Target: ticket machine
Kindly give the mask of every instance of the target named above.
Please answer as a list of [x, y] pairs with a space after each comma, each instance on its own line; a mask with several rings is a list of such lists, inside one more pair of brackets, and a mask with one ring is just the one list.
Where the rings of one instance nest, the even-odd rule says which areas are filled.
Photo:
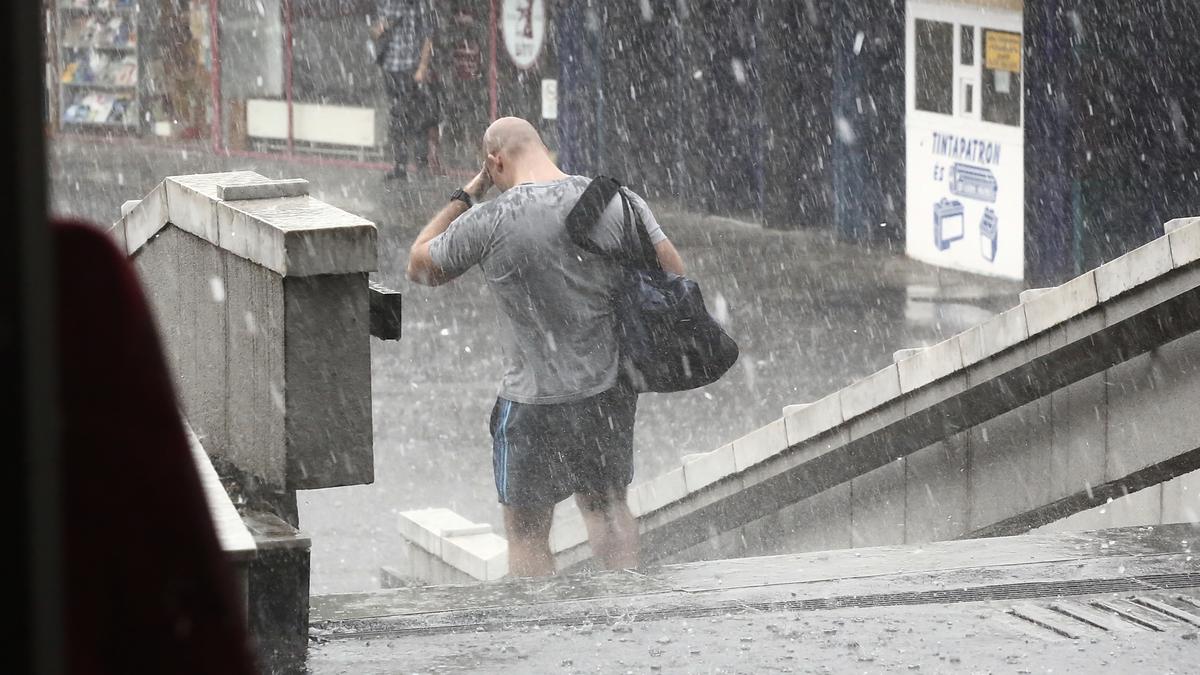
[[906, 139], [906, 251], [909, 256], [935, 265], [1013, 279], [1024, 278], [1024, 165], [1022, 35], [1021, 0], [908, 0], [906, 7]]

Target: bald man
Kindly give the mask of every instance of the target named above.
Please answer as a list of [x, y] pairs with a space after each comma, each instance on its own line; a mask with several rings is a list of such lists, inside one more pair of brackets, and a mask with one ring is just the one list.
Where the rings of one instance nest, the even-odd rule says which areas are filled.
[[[573, 495], [584, 517], [594, 555], [610, 570], [638, 566], [638, 529], [626, 502], [626, 490], [632, 479], [632, 438], [637, 395], [619, 372], [616, 320], [611, 300], [622, 270], [611, 259], [585, 251], [573, 244], [565, 228], [566, 217], [591, 180], [565, 174], [556, 165], [536, 130], [522, 118], [501, 118], [488, 127], [483, 140], [485, 167], [426, 224], [411, 248], [407, 272], [409, 280], [431, 286], [446, 283], [477, 265], [506, 319], [506, 370], [491, 417], [495, 482], [509, 541], [509, 572], [516, 576], [541, 576], [555, 573], [549, 533], [555, 504]], [[647, 228], [663, 268], [682, 275], [684, 263], [643, 200], [631, 191], [625, 192]], [[624, 227], [624, 208], [617, 196], [602, 215], [592, 239], [611, 252], [637, 240]], [[501, 192], [495, 199], [479, 203], [493, 185]]]

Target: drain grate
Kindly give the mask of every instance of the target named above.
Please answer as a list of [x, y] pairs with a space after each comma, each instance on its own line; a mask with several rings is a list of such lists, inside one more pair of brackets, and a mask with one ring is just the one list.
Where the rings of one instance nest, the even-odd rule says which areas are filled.
[[1050, 604], [1022, 603], [1009, 608], [1007, 614], [1025, 624], [1041, 630], [1045, 636], [1073, 639], [1131, 632], [1163, 632], [1200, 627], [1200, 606], [1195, 599], [1184, 595], [1160, 594], [1154, 596], [1142, 595], [1085, 599], [1061, 599]]

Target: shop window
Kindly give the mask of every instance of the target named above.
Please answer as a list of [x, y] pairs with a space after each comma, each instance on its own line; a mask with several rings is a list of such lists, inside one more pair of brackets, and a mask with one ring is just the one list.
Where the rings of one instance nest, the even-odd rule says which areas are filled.
[[954, 61], [953, 38], [954, 27], [952, 23], [917, 19], [915, 25], [915, 107], [919, 110], [950, 115], [953, 111], [953, 69]]
[[1022, 83], [1021, 78], [1021, 35], [1017, 33], [991, 30], [984, 30], [982, 34], [984, 45], [984, 57], [981, 88], [981, 117], [985, 121], [1014, 126], [1021, 126]]

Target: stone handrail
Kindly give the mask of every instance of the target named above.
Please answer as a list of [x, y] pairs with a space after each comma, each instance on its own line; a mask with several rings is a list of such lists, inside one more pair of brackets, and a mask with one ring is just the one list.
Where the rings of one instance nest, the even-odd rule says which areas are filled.
[[[934, 346], [897, 351], [893, 364], [818, 401], [785, 408], [784, 416], [714, 451], [684, 457], [681, 466], [630, 488], [629, 504], [639, 521], [648, 560], [663, 559], [798, 501], [843, 484], [905, 456], [1167, 342], [1200, 329], [1200, 217], [1167, 222], [1164, 236], [1054, 288], [1026, 291], [1020, 305]], [[1098, 503], [1117, 490], [1129, 490], [1200, 467], [1200, 449], [1174, 456], [1151, 458], [1109, 484], [1097, 484], [1086, 497], [1071, 495], [1016, 525], [1002, 519], [975, 533], [992, 534], [1039, 524]], [[589, 558], [586, 529], [574, 501], [568, 500], [557, 506], [550, 542], [561, 567], [576, 566]]]

